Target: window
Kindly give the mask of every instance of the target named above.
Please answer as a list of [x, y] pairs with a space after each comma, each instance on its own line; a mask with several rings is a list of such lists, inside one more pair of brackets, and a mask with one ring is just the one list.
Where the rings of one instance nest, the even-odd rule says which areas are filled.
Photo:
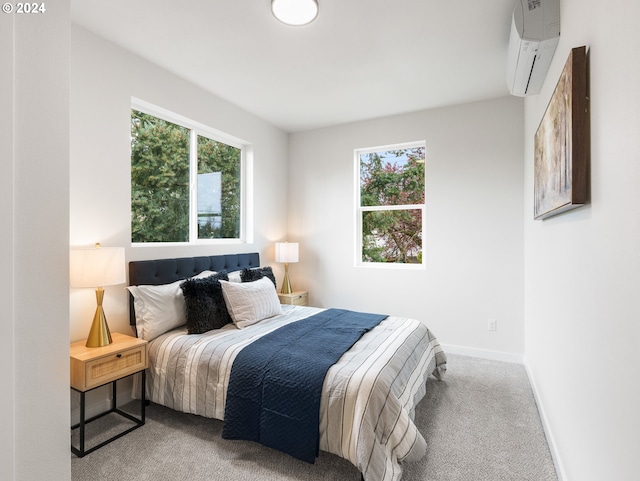
[[242, 144], [222, 136], [213, 130], [178, 116], [138, 101], [133, 103], [131, 114], [131, 228], [132, 243], [188, 243], [243, 240], [243, 203], [242, 186], [244, 155]]
[[424, 214], [425, 201], [425, 142], [414, 143], [355, 150], [358, 185], [357, 190], [357, 265], [400, 265], [408, 267], [423, 265]]

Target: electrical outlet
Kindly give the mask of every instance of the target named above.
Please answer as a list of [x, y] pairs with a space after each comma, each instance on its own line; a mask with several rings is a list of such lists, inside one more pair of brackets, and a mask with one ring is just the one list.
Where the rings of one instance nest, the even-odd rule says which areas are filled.
[[488, 330], [491, 331], [496, 331], [497, 328], [495, 319], [489, 319], [488, 322]]

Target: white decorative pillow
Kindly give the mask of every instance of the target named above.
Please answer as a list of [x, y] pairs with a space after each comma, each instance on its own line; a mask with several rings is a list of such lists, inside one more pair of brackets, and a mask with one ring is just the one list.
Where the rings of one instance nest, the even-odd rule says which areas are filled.
[[276, 315], [283, 314], [282, 308], [274, 286], [272, 281], [265, 277], [253, 282], [245, 282], [241, 283], [231, 282], [221, 280], [223, 294], [227, 308], [235, 325], [240, 329], [256, 323], [262, 320]]
[[[142, 339], [149, 341], [170, 330], [186, 324], [186, 309], [184, 297], [180, 285], [185, 279], [181, 279], [170, 284], [129, 286], [126, 288], [133, 294], [137, 336]], [[203, 278], [212, 275], [214, 271], [203, 271], [194, 278]]]
[[234, 271], [228, 273], [229, 281], [232, 282], [242, 282], [241, 275], [241, 271]]

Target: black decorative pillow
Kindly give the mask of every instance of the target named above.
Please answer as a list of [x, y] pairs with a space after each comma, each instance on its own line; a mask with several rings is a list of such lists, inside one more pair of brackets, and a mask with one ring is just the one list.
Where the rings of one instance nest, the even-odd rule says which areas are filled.
[[250, 282], [258, 280], [264, 277], [269, 278], [277, 289], [276, 280], [271, 267], [259, 267], [250, 269], [248, 268], [243, 269], [241, 273], [241, 278], [242, 282]]
[[184, 295], [186, 308], [186, 323], [189, 334], [200, 334], [213, 329], [219, 329], [232, 321], [225, 304], [219, 280], [228, 280], [228, 276], [226, 272], [220, 272], [211, 276], [199, 279], [195, 278], [189, 279], [182, 283], [180, 286]]

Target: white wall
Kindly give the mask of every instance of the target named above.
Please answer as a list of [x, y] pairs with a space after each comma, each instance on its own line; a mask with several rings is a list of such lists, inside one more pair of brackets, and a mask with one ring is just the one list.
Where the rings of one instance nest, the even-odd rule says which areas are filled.
[[13, 280], [14, 276], [13, 259], [13, 226], [14, 222], [13, 201], [14, 188], [13, 157], [13, 107], [14, 101], [13, 88], [13, 17], [3, 14], [0, 18], [0, 164], [2, 175], [0, 175], [0, 223], [3, 227], [0, 231], [0, 265], [4, 266], [4, 275], [0, 277], [0, 350], [0, 384], [8, 389], [8, 394], [0, 398], [0, 471], [3, 479], [14, 480], [14, 410], [15, 406], [14, 345], [14, 299]]
[[[70, 242], [72, 246], [91, 246], [97, 241], [106, 246], [125, 246], [127, 261], [133, 260], [255, 251], [260, 252], [263, 264], [273, 262], [273, 243], [284, 238], [286, 231], [286, 195], [287, 135], [283, 131], [121, 48], [75, 25], [72, 29], [71, 70], [71, 175], [70, 198]], [[130, 236], [130, 113], [132, 96], [146, 101], [207, 125], [250, 143], [253, 151], [253, 215], [253, 242], [245, 245], [161, 247], [131, 247]], [[95, 293], [89, 289], [71, 289], [71, 341], [87, 337], [95, 306]], [[128, 297], [123, 285], [105, 288], [104, 307], [111, 330], [131, 334], [128, 322]]]
[[0, 255], [3, 271], [1, 291], [2, 318], [0, 341], [0, 380], [3, 391], [0, 421], [0, 479], [8, 480], [70, 479], [69, 427], [68, 292], [69, 127], [68, 118], [69, 86], [69, 0], [59, 0], [44, 15], [3, 15], [0, 19], [0, 59], [2, 67], [0, 77], [0, 153], [2, 161], [0, 218], [2, 225], [0, 240]]
[[[523, 143], [523, 100], [512, 97], [385, 118], [290, 135], [289, 212], [289, 239], [300, 242], [300, 262], [289, 266], [294, 289], [309, 289], [310, 304], [367, 310], [424, 319], [443, 343], [478, 350], [521, 355], [524, 349], [523, 328], [523, 221], [522, 217]], [[426, 270], [414, 271], [355, 267], [354, 149], [426, 139]], [[488, 318], [497, 319], [497, 332], [487, 332]]]
[[[640, 203], [640, 66], [636, 60], [640, 36], [640, 3], [634, 0], [614, 0], [606, 3], [594, 0], [562, 0], [561, 5], [562, 36], [541, 94], [525, 101], [525, 116], [525, 322], [526, 356], [531, 377], [536, 387], [563, 478], [570, 481], [635, 480], [639, 477], [640, 387], [638, 372], [640, 360]], [[570, 49], [582, 45], [588, 46], [590, 63], [591, 135], [591, 205], [546, 221], [532, 221], [533, 185], [533, 138]]]

